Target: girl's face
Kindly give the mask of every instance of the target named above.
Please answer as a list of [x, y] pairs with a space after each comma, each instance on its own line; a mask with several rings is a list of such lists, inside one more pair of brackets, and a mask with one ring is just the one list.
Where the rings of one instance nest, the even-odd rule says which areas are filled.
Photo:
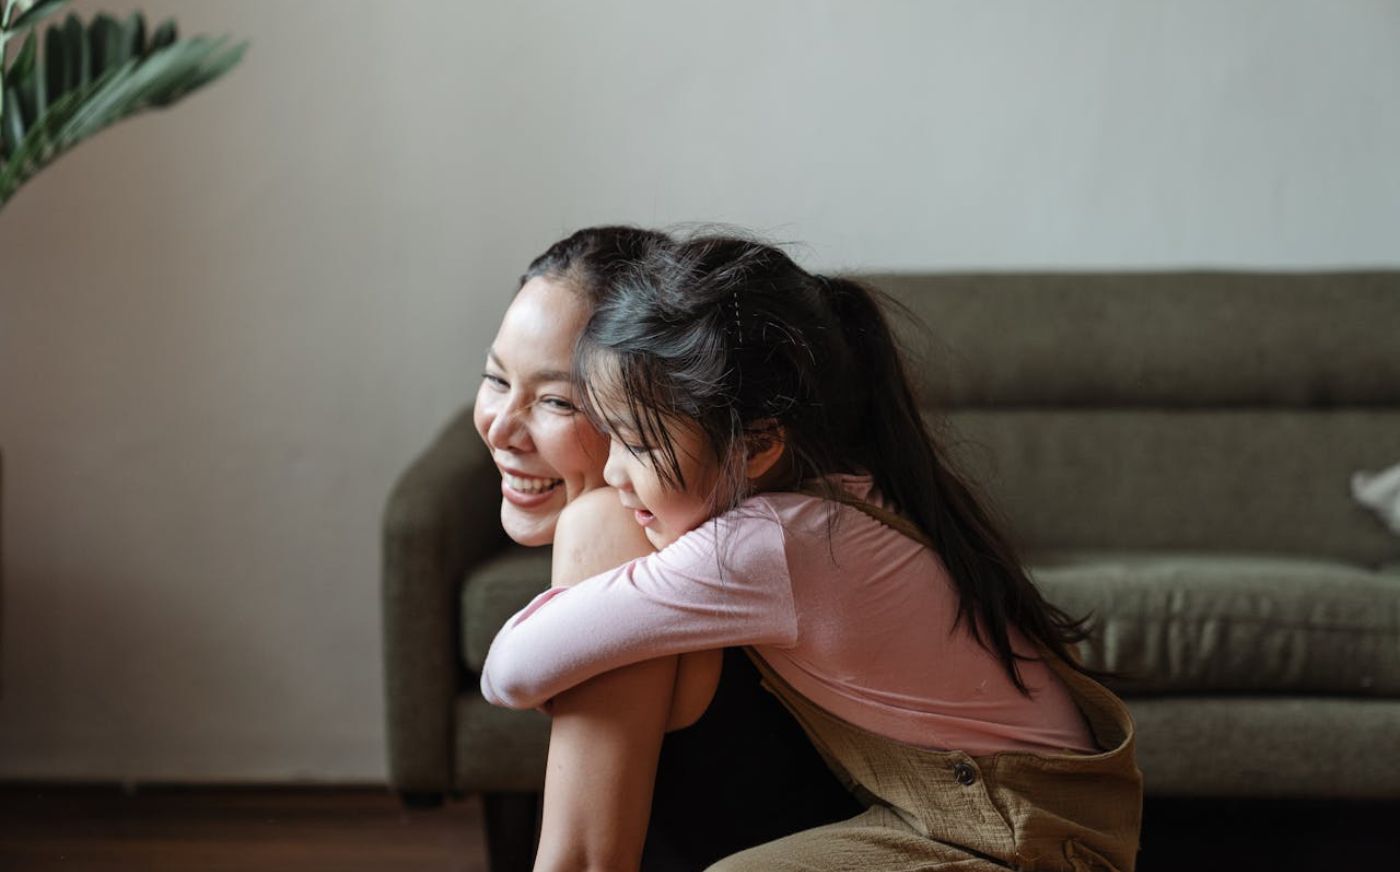
[[623, 505], [633, 510], [649, 541], [659, 550], [709, 519], [713, 512], [714, 494], [720, 475], [720, 466], [702, 431], [694, 424], [675, 424], [669, 429], [684, 483], [682, 488], [669, 487], [657, 473], [657, 463], [664, 462], [659, 451], [649, 451], [635, 444], [635, 435], [622, 429], [612, 434], [604, 476], [607, 483], [618, 490]]
[[509, 537], [526, 546], [552, 543], [559, 514], [567, 502], [583, 492], [603, 485], [603, 465], [607, 456], [607, 441], [578, 409], [570, 374], [575, 343], [591, 313], [581, 297], [565, 284], [539, 276], [523, 285], [508, 310], [490, 350], [474, 410], [474, 422], [502, 475], [501, 522]]

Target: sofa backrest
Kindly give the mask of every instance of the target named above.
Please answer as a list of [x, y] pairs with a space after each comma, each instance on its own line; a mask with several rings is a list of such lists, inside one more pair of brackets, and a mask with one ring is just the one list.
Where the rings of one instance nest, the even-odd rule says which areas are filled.
[[1400, 463], [1400, 272], [1300, 273], [1178, 273], [871, 275], [862, 277], [908, 306], [928, 330], [921, 331], [895, 316], [908, 347], [921, 401], [956, 465], [982, 488], [1028, 556], [1047, 551], [1091, 549], [1269, 552], [1326, 556], [1371, 565], [1400, 560], [1400, 539], [1350, 496], [1351, 475]]

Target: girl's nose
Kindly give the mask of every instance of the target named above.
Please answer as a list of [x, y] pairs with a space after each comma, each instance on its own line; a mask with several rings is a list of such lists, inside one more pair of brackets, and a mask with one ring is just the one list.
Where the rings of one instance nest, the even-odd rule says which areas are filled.
[[616, 439], [611, 439], [609, 445], [609, 454], [603, 470], [603, 477], [606, 484], [620, 491], [630, 490], [630, 483], [627, 478], [624, 463], [620, 454], [626, 451]]

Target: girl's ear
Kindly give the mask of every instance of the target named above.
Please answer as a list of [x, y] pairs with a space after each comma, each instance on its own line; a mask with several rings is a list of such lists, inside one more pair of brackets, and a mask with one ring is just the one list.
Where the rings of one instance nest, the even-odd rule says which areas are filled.
[[786, 431], [775, 419], [766, 419], [757, 422], [745, 432], [746, 468], [745, 473], [750, 482], [754, 482], [762, 478], [774, 468], [782, 457], [786, 446]]

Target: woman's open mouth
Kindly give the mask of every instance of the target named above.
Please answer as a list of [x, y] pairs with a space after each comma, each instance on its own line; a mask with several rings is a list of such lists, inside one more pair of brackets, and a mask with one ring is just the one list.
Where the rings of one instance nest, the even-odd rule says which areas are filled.
[[502, 492], [504, 497], [512, 503], [522, 507], [531, 507], [548, 501], [559, 486], [563, 484], [563, 479], [528, 477], [502, 471]]

